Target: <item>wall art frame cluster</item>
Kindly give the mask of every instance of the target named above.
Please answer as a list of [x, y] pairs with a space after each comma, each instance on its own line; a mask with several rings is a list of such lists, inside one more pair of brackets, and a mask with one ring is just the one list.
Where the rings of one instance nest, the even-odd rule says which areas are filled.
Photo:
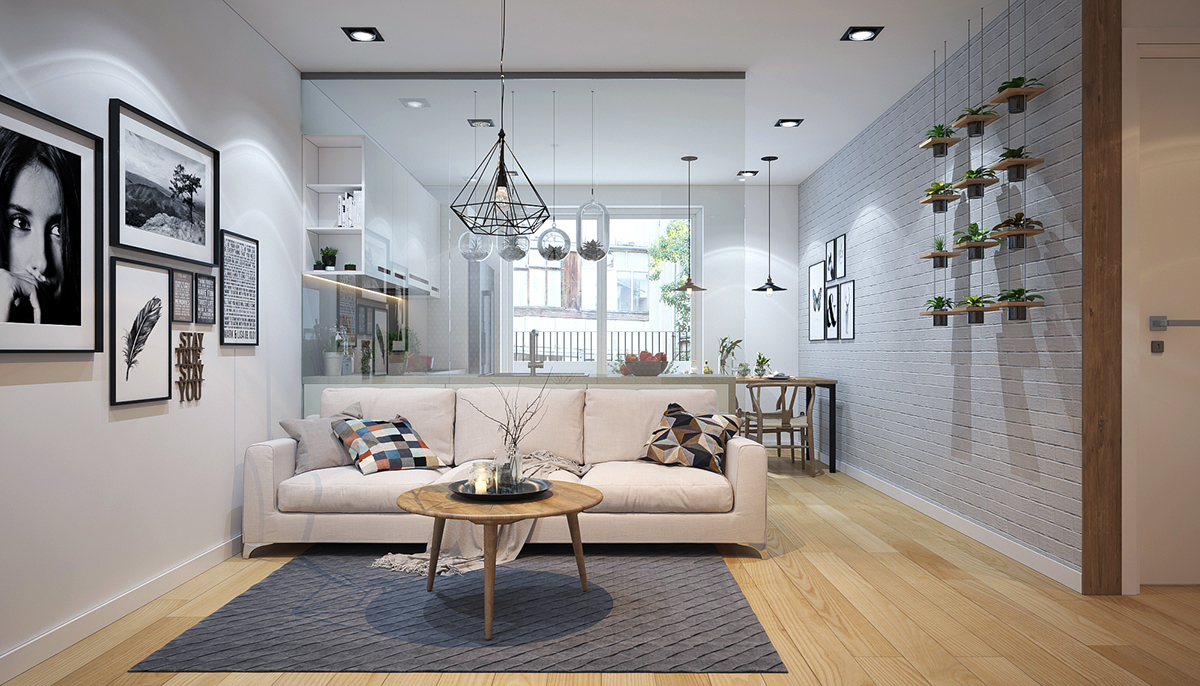
[[855, 282], [851, 280], [833, 283], [847, 275], [846, 258], [847, 234], [842, 234], [825, 242], [825, 260], [809, 266], [809, 287], [805, 303], [809, 311], [809, 341], [838, 340], [853, 340], [855, 336]]

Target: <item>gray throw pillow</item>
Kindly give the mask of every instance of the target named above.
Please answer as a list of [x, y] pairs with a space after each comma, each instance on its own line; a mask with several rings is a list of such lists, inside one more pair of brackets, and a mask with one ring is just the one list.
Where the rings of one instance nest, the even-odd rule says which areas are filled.
[[294, 474], [298, 475], [311, 470], [354, 464], [348, 451], [340, 439], [332, 432], [330, 420], [334, 418], [349, 419], [363, 419], [360, 403], [356, 402], [332, 417], [305, 419], [290, 419], [281, 421], [280, 425], [290, 436], [298, 442]]

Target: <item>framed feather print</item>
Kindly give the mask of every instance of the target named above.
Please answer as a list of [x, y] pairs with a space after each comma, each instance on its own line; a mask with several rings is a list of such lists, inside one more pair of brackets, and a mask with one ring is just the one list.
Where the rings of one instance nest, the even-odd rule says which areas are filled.
[[171, 268], [111, 257], [110, 265], [110, 405], [114, 406], [171, 399]]

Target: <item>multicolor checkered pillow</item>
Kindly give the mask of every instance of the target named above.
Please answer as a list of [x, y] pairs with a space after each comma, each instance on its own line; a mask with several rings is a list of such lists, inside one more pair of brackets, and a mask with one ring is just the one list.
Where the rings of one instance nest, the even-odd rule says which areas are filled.
[[681, 405], [670, 403], [662, 419], [643, 449], [639, 459], [657, 462], [663, 464], [677, 464], [710, 470], [722, 474], [727, 441], [738, 434], [739, 420], [735, 415], [717, 414], [695, 415], [688, 413]]
[[437, 467], [441, 464], [438, 458], [421, 439], [405, 417], [397, 416], [391, 421], [352, 419], [334, 419], [331, 425], [333, 431], [347, 447], [352, 459], [364, 475], [387, 470]]

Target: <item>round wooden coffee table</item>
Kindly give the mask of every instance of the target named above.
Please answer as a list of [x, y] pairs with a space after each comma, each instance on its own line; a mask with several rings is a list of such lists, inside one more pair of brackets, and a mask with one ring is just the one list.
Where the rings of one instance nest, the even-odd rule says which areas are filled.
[[397, 497], [397, 506], [408, 512], [435, 518], [433, 538], [431, 543], [427, 591], [432, 591], [446, 519], [460, 519], [484, 526], [485, 592], [485, 639], [490, 640], [492, 634], [497, 537], [499, 525], [530, 519], [561, 515], [567, 516], [574, 553], [583, 590], [588, 589], [577, 513], [599, 504], [604, 497], [600, 491], [582, 484], [554, 481], [551, 489], [545, 494], [529, 500], [509, 501], [491, 501], [471, 499], [452, 492], [447, 484], [435, 484], [416, 488]]

